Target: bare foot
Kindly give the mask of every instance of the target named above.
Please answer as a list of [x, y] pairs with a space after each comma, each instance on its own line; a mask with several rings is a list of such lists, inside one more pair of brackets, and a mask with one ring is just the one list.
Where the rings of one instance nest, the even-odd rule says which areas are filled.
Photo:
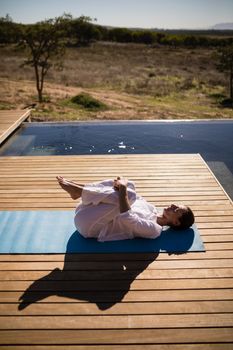
[[71, 181], [67, 180], [64, 178], [60, 176], [55, 177], [57, 178], [58, 182], [62, 189], [66, 191], [71, 197], [71, 198], [75, 200], [76, 199], [80, 198], [80, 197], [82, 193], [82, 187], [80, 187], [76, 184]]
[[60, 176], [60, 178], [62, 178], [67, 182], [65, 183], [69, 183], [69, 184], [81, 187], [84, 187], [84, 184], [80, 184], [72, 180], [64, 179], [64, 178]]

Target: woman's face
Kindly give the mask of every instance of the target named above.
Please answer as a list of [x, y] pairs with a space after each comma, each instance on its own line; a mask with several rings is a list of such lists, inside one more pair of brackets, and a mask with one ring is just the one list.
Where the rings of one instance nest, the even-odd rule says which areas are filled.
[[171, 205], [163, 209], [163, 217], [166, 218], [168, 226], [169, 225], [171, 225], [178, 226], [180, 223], [179, 219], [181, 218], [183, 214], [187, 211], [187, 207], [185, 205], [181, 205], [171, 204]]

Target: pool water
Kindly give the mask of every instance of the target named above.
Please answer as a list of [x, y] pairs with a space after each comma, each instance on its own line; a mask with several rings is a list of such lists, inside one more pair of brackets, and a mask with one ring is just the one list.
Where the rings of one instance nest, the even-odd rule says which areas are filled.
[[215, 122], [174, 122], [170, 123], [164, 122], [118, 122], [96, 123], [23, 123], [20, 129], [6, 141], [0, 150], [0, 156], [41, 155], [109, 154], [152, 153], [195, 153], [212, 154], [222, 147], [228, 150], [233, 150], [233, 123]]
[[136, 148], [135, 143], [135, 139], [130, 135], [127, 127], [123, 127], [123, 125], [109, 125], [89, 124], [85, 125], [76, 123], [61, 123], [57, 124], [51, 123], [36, 123], [30, 124], [24, 123], [18, 132], [15, 133], [3, 146], [0, 152], [0, 155], [7, 156], [18, 155], [49, 155], [102, 154], [110, 154], [133, 153], [137, 150], [142, 150], [143, 142], [141, 141], [147, 133], [145, 129], [141, 135], [141, 139]]

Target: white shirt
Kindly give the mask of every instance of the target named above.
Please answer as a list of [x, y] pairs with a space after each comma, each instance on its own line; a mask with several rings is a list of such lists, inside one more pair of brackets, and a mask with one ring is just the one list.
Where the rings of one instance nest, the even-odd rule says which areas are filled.
[[91, 184], [84, 187], [82, 194], [82, 203], [76, 208], [75, 217], [75, 225], [78, 231], [85, 237], [96, 237], [100, 242], [107, 241], [128, 239], [132, 239], [136, 237], [151, 238], [156, 238], [161, 234], [162, 228], [156, 221], [157, 217], [157, 211], [155, 207], [144, 199], [136, 194], [134, 184], [131, 182], [128, 183], [127, 189], [129, 201], [131, 205], [131, 209], [123, 213], [120, 213], [119, 206], [119, 192], [113, 189], [113, 180], [106, 180], [100, 183]]

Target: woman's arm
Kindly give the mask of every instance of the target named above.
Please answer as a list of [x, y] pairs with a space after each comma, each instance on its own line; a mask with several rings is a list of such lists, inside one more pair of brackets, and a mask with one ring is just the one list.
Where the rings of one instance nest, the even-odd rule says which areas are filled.
[[119, 201], [120, 213], [123, 213], [131, 209], [128, 196], [127, 189], [127, 180], [125, 179], [120, 179], [122, 180], [118, 180], [117, 183], [119, 190]]
[[125, 231], [129, 230], [129, 232], [133, 232], [134, 236], [137, 236], [147, 238], [156, 238], [161, 234], [162, 228], [156, 221], [141, 218], [136, 214], [131, 212], [130, 209], [131, 209], [128, 196], [127, 189], [127, 179], [121, 179], [117, 180], [117, 184], [119, 191], [119, 201], [120, 211], [121, 215], [119, 217], [121, 222], [121, 226]]

